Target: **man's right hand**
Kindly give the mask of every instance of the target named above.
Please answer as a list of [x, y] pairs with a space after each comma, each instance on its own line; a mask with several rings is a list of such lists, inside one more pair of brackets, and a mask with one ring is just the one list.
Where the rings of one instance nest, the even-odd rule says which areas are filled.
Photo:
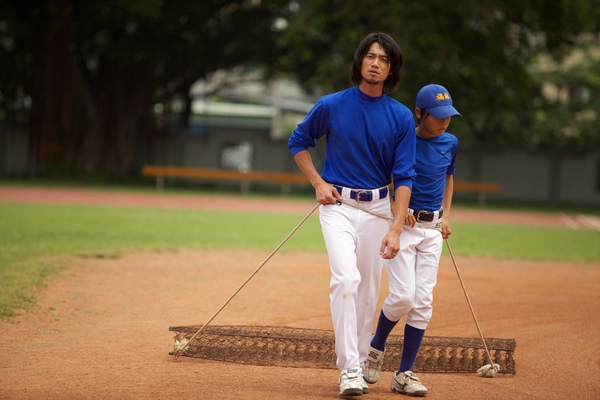
[[342, 197], [334, 186], [324, 181], [318, 184], [315, 188], [316, 198], [317, 202], [324, 205], [330, 204], [334, 204], [338, 201], [342, 201]]

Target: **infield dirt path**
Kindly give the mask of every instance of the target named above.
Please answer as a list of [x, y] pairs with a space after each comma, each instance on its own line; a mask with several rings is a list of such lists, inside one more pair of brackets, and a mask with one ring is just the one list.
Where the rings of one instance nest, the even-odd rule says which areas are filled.
[[[170, 356], [174, 341], [169, 326], [202, 325], [261, 263], [269, 253], [260, 251], [189, 250], [174, 252], [129, 252], [119, 259], [62, 258], [55, 261], [68, 266], [39, 293], [38, 307], [13, 319], [0, 321], [0, 399], [272, 399], [338, 399], [337, 370], [244, 365]], [[427, 399], [600, 399], [600, 264], [536, 262], [456, 257], [484, 336], [516, 339], [516, 374], [487, 379], [468, 374], [419, 374], [429, 391]], [[329, 269], [325, 253], [288, 252], [283, 247], [215, 319], [213, 325], [269, 325], [305, 328], [331, 329], [328, 298]], [[306, 214], [312, 206], [310, 201], [260, 200], [207, 197], [115, 193], [50, 189], [18, 189], [1, 187], [0, 201], [33, 201], [157, 207], [183, 207], [243, 210]], [[426, 335], [437, 336], [479, 337], [450, 258], [443, 256], [435, 296], [434, 315]], [[391, 373], [385, 372], [364, 399], [403, 399], [390, 391]], [[508, 215], [484, 214], [483, 210], [461, 217], [457, 209], [453, 218], [498, 218], [498, 223], [507, 222]], [[539, 224], [561, 224], [560, 218], [540, 218]], [[387, 281], [383, 280], [380, 304], [385, 296]], [[520, 214], [514, 221], [537, 216]]]

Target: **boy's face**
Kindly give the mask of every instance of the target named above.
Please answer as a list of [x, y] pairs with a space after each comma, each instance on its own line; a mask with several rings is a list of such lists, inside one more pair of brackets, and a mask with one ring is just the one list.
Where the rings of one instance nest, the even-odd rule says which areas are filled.
[[361, 74], [364, 81], [372, 85], [383, 84], [389, 75], [390, 69], [390, 62], [387, 54], [377, 41], [370, 47], [362, 61]]
[[424, 111], [416, 107], [415, 112], [420, 121], [418, 128], [418, 132], [421, 137], [431, 138], [435, 137], [440, 136], [446, 131], [451, 121], [451, 116], [444, 119], [440, 119], [427, 112]]

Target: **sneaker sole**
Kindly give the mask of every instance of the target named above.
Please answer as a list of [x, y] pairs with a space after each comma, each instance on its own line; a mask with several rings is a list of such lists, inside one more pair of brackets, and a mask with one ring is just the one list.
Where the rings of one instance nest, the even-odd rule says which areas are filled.
[[419, 391], [411, 393], [406, 392], [402, 390], [399, 390], [393, 387], [391, 389], [392, 392], [401, 394], [414, 397], [422, 397], [426, 396], [428, 392], [426, 391]]
[[340, 396], [344, 397], [353, 396], [361, 396], [363, 393], [363, 389], [355, 388], [350, 388], [352, 389], [347, 389], [340, 394]]

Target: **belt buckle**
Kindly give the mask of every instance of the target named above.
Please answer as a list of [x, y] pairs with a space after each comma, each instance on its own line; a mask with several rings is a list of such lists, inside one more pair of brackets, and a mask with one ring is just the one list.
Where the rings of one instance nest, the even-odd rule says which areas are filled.
[[421, 221], [420, 216], [421, 213], [425, 211], [423, 210], [419, 210], [417, 211], [416, 212], [415, 217], [417, 221]]
[[[416, 220], [422, 222], [432, 222], [434, 218], [434, 214], [435, 213], [424, 210], [418, 210], [416, 213]], [[423, 213], [426, 218], [422, 219], [421, 218], [421, 213]]]
[[[356, 201], [360, 203], [361, 202], [368, 202], [372, 200], [373, 198], [372, 191], [368, 190], [361, 190], [356, 192]], [[367, 200], [361, 200], [361, 196], [363, 195], [367, 196], [371, 195], [370, 196]]]

